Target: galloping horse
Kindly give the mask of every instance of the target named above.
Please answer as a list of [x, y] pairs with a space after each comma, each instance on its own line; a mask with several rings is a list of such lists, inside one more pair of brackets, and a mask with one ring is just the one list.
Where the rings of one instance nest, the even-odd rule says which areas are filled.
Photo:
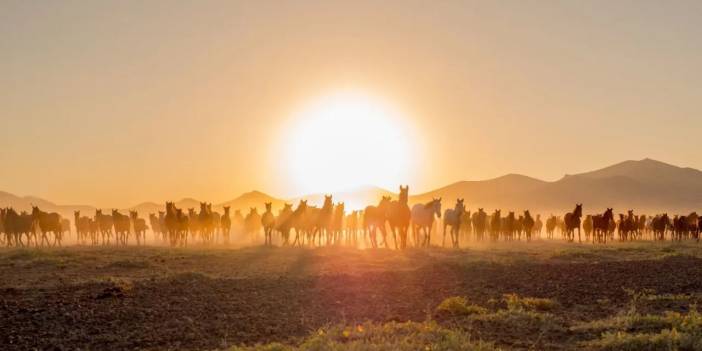
[[525, 234], [526, 238], [527, 241], [531, 241], [532, 234], [534, 229], [534, 226], [535, 222], [530, 213], [529, 210], [525, 210], [523, 219], [522, 224], [522, 228]]
[[610, 224], [613, 219], [613, 209], [609, 208], [602, 214], [600, 216], [599, 214], [592, 217], [593, 227], [593, 243], [596, 241], [606, 243], [607, 237], [610, 230]]
[[144, 219], [138, 217], [137, 211], [131, 211], [129, 216], [131, 220], [131, 224], [137, 243], [137, 245], [141, 245], [142, 241], [145, 246], [146, 242], [146, 232], [148, 228]]
[[443, 227], [443, 233], [442, 248], [445, 244], [446, 230], [447, 226], [451, 226], [450, 232], [452, 244], [452, 247], [457, 248], [459, 247], [459, 235], [460, 231], [461, 219], [465, 212], [464, 199], [457, 199], [456, 203], [453, 209], [448, 209], [444, 212]]
[[261, 223], [263, 227], [264, 231], [264, 245], [272, 245], [272, 236], [273, 230], [275, 226], [275, 217], [272, 211], [272, 203], [268, 201], [265, 205], [266, 210], [261, 217]]
[[406, 248], [407, 238], [411, 216], [411, 212], [408, 203], [408, 196], [409, 186], [400, 186], [399, 200], [390, 202], [388, 209], [387, 217], [393, 236], [395, 243], [395, 248], [398, 249], [397, 234], [399, 234], [400, 240], [399, 248], [403, 249]]
[[[424, 204], [415, 204], [411, 210], [411, 215], [412, 229], [415, 245], [418, 247], [428, 247], [430, 244], [431, 232], [433, 225], [435, 216], [441, 219], [441, 198], [437, 198]], [[424, 235], [423, 239], [420, 244], [419, 235], [422, 231]]]
[[387, 236], [385, 225], [387, 218], [387, 213], [390, 202], [390, 197], [383, 196], [378, 206], [367, 206], [364, 211], [363, 217], [364, 225], [364, 231], [368, 233], [369, 240], [372, 248], [377, 248], [378, 246], [376, 235], [376, 230], [380, 229], [383, 239], [383, 243], [386, 248], [388, 247], [386, 235]]
[[582, 204], [577, 204], [573, 212], [566, 213], [564, 217], [565, 231], [565, 235], [569, 241], [574, 241], [574, 232], [576, 228], [578, 230], [578, 234], [579, 242], [581, 242], [581, 233], [580, 229], [582, 213]]
[[223, 238], [223, 240], [225, 244], [229, 244], [230, 239], [231, 225], [230, 210], [230, 206], [224, 206], [223, 209], [224, 209], [224, 213], [221, 218], [220, 223], [221, 231]]

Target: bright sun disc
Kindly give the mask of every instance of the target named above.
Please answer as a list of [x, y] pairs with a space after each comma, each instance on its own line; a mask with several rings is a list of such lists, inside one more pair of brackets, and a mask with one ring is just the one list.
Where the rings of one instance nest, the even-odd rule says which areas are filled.
[[388, 107], [366, 96], [345, 93], [324, 97], [295, 115], [295, 126], [288, 132], [287, 153], [288, 171], [295, 184], [295, 188], [303, 192], [330, 192], [346, 190], [364, 185], [375, 185], [393, 189], [401, 182], [408, 182], [411, 163], [411, 151], [409, 137], [405, 127], [407, 121]]

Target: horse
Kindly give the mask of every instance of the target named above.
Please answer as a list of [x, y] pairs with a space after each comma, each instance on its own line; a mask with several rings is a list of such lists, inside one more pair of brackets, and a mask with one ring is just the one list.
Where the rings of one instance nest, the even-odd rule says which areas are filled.
[[352, 244], [355, 246], [357, 243], [358, 238], [357, 237], [359, 226], [359, 211], [355, 210], [348, 214], [345, 218], [344, 222], [346, 235], [347, 244]]
[[286, 222], [280, 224], [295, 230], [295, 239], [292, 244], [294, 247], [299, 241], [299, 245], [302, 246], [306, 232], [306, 223], [304, 223], [306, 216], [307, 208], [308, 210], [307, 200], [300, 200], [297, 207], [290, 216]]
[[577, 204], [573, 212], [566, 213], [564, 217], [564, 223], [565, 235], [568, 241], [573, 241], [575, 229], [577, 229], [578, 233], [579, 242], [581, 242], [581, 231], [580, 229], [582, 213], [582, 204]]
[[398, 249], [397, 234], [400, 238], [399, 248], [403, 249], [406, 248], [408, 231], [410, 222], [411, 214], [408, 204], [408, 196], [409, 186], [400, 186], [399, 201], [391, 201], [388, 208], [387, 219], [389, 222], [395, 244], [395, 248]]
[[[87, 240], [87, 239], [91, 232], [90, 226], [91, 222], [90, 218], [85, 216], [81, 217], [80, 215], [80, 211], [74, 211], [74, 224], [76, 231], [76, 235], [78, 244], [84, 244]], [[94, 240], [91, 244], [95, 244]]]
[[462, 216], [461, 218], [460, 229], [461, 234], [466, 240], [470, 240], [470, 238], [472, 234], [471, 213], [470, 211], [466, 211]]
[[331, 227], [332, 233], [331, 232], [332, 239], [332, 243], [339, 244], [341, 243], [342, 239], [344, 219], [345, 219], [345, 202], [340, 202], [334, 207], [334, 211], [332, 217]]
[[289, 245], [289, 239], [290, 231], [292, 227], [291, 218], [293, 214], [292, 204], [285, 203], [283, 209], [279, 211], [278, 217], [275, 222], [275, 228], [281, 235], [282, 241], [282, 245], [285, 246]]
[[166, 211], [164, 216], [164, 226], [161, 228], [165, 228], [167, 233], [170, 246], [174, 247], [179, 244], [179, 240], [180, 234], [182, 227], [181, 225], [182, 221], [182, 210], [178, 209], [173, 202], [166, 202]]
[[[435, 198], [424, 204], [415, 204], [411, 210], [411, 217], [412, 229], [415, 245], [418, 247], [429, 247], [430, 245], [431, 232], [434, 222], [435, 216], [441, 219], [441, 198]], [[420, 232], [424, 234], [423, 239], [420, 243], [419, 237]]]
[[376, 230], [380, 229], [383, 239], [383, 243], [386, 248], [388, 247], [386, 235], [387, 236], [385, 225], [387, 218], [387, 213], [390, 202], [390, 197], [383, 196], [377, 206], [367, 206], [364, 211], [363, 217], [364, 227], [364, 232], [369, 234], [368, 235], [370, 242], [372, 248], [377, 248], [378, 246], [376, 235]]
[[155, 214], [151, 213], [149, 215], [149, 221], [152, 232], [154, 236], [154, 238], [160, 238], [162, 234], [162, 231], [159, 219]]
[[245, 233], [249, 236], [252, 243], [254, 244], [261, 229], [261, 217], [258, 213], [256, 207], [251, 207], [249, 212], [246, 216], [244, 222]]
[[483, 208], [479, 208], [478, 212], [474, 213], [471, 219], [472, 225], [475, 231], [477, 241], [482, 241], [487, 227], [487, 215]]
[[131, 222], [129, 216], [120, 214], [117, 209], [112, 209], [112, 217], [115, 234], [116, 242], [124, 245], [128, 244], [130, 230], [130, 226]]
[[448, 209], [444, 212], [443, 225], [443, 234], [442, 247], [445, 245], [446, 229], [449, 225], [451, 227], [450, 232], [451, 239], [453, 248], [459, 248], [459, 236], [461, 221], [461, 219], [465, 212], [464, 199], [457, 199], [456, 203], [453, 209]]
[[493, 214], [492, 215], [490, 222], [490, 232], [491, 240], [496, 241], [498, 240], [500, 232], [501, 232], [501, 210], [495, 210]]
[[[5, 209], [4, 214], [3, 224], [7, 239], [7, 245], [10, 246], [14, 240], [14, 246], [26, 246], [22, 240], [22, 235], [27, 235], [27, 246], [31, 246], [31, 239], [35, 230], [36, 225], [32, 215], [25, 212], [24, 211], [18, 214], [12, 207]], [[34, 236], [35, 245], [38, 245], [38, 242]]]
[[[199, 228], [203, 242], [213, 242], [214, 238], [215, 225], [211, 211], [211, 209], [206, 202], [200, 202], [200, 211], [197, 216], [199, 225]], [[192, 223], [189, 225], [192, 226]]]
[[148, 228], [144, 219], [138, 217], [137, 211], [129, 211], [129, 216], [131, 220], [131, 227], [133, 230], [137, 243], [137, 245], [141, 245], [142, 241], [145, 246], [146, 242], [146, 232]]
[[607, 208], [607, 209], [603, 214], [599, 215], [592, 216], [593, 228], [593, 243], [596, 241], [606, 243], [607, 237], [610, 230], [610, 221], [613, 221], [613, 211], [611, 208]]
[[[48, 246], [61, 245], [63, 230], [61, 223], [61, 216], [57, 213], [50, 213], [42, 211], [36, 206], [32, 206], [32, 218], [38, 226], [42, 236], [41, 241], [42, 247], [45, 241]], [[51, 244], [47, 236], [47, 233], [53, 234], [55, 243]]]
[[272, 245], [272, 235], [275, 225], [275, 217], [272, 211], [272, 203], [268, 201], [265, 205], [266, 210], [261, 217], [261, 224], [264, 230], [264, 245], [269, 246], [267, 245]]
[[588, 241], [592, 233], [593, 227], [592, 219], [592, 215], [586, 215], [584, 220], [583, 221], [582, 226], [586, 239], [586, 241]]
[[104, 215], [100, 209], [96, 210], [94, 219], [98, 227], [98, 231], [101, 235], [102, 239], [102, 245], [110, 244], [110, 240], [112, 235], [113, 219], [111, 215]]
[[529, 210], [525, 210], [522, 222], [522, 228], [525, 234], [527, 242], [531, 241], [532, 233], [534, 229], [534, 226], [535, 222], [530, 213]]
[[651, 226], [654, 238], [654, 240], [665, 240], [665, 233], [669, 223], [669, 218], [667, 213], [665, 213], [660, 215], [656, 215], [651, 221]]
[[225, 206], [223, 207], [224, 213], [221, 218], [220, 223], [220, 228], [223, 238], [225, 244], [229, 244], [230, 239], [231, 225], [230, 210], [230, 206]]

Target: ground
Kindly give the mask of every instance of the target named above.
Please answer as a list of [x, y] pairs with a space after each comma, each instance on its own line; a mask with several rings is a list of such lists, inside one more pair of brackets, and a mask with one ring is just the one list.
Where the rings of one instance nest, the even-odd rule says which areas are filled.
[[[618, 342], [658, 342], [640, 338], [672, 338], [666, 332], [682, 330], [670, 313], [681, 313], [680, 318], [697, 318], [693, 310], [702, 298], [702, 243], [643, 242], [597, 246], [545, 241], [528, 243], [502, 243], [459, 250], [439, 249], [397, 251], [332, 248], [305, 249], [253, 247], [236, 249], [111, 248], [72, 247], [47, 250], [1, 249], [0, 257], [0, 349], [176, 349], [205, 350], [273, 343], [296, 346], [319, 342], [318, 335], [340, 335], [337, 344], [378, 327], [384, 330], [437, 330], [441, 340], [448, 339], [444, 332], [498, 349], [620, 349]], [[658, 318], [658, 324], [639, 326], [639, 319]]]

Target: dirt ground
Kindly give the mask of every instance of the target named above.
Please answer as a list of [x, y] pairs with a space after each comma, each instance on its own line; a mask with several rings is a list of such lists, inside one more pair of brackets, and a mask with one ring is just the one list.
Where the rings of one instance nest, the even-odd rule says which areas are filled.
[[[488, 340], [505, 349], [574, 349], [585, 335], [571, 331], [573, 325], [613, 315], [627, 308], [633, 291], [647, 291], [659, 294], [687, 294], [697, 299], [702, 290], [702, 243], [631, 243], [600, 246], [547, 242], [484, 245], [460, 250], [439, 249], [398, 251], [336, 248], [274, 248], [256, 247], [236, 249], [203, 248], [173, 249], [154, 247], [105, 248], [75, 247], [46, 250], [0, 249], [0, 350], [46, 349], [190, 349], [205, 350], [276, 341], [293, 344], [323, 326], [364, 322], [413, 321], [437, 320], [448, 324], [456, 322], [436, 315], [436, 306], [447, 297], [464, 296], [477, 305], [490, 307], [505, 294], [553, 299], [559, 307], [552, 312], [563, 328], [537, 336], [517, 330], [502, 330], [476, 323], [466, 328], [478, 338]], [[674, 310], [688, 307], [669, 305], [659, 309]]]

